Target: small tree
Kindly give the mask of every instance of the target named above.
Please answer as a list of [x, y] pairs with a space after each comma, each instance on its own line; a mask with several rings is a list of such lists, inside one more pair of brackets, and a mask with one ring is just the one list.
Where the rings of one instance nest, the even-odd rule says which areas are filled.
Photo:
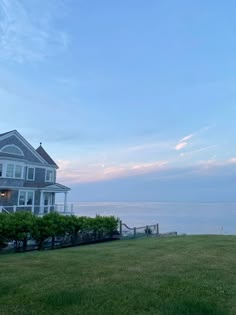
[[65, 231], [71, 235], [72, 244], [75, 245], [77, 242], [78, 237], [78, 233], [81, 229], [82, 223], [79, 217], [72, 215], [70, 216], [65, 216]]
[[10, 215], [8, 215], [8, 219], [6, 220], [6, 224], [7, 224], [6, 228], [8, 231], [8, 239], [12, 241], [15, 241], [15, 246], [16, 250], [17, 250], [19, 242], [23, 242], [23, 250], [25, 251], [27, 247], [27, 241], [32, 231], [32, 230], [34, 223], [34, 216], [31, 212], [21, 211], [20, 212], [16, 212]]
[[10, 231], [9, 218], [9, 214], [4, 213], [0, 213], [0, 251], [3, 248], [7, 246], [7, 242], [10, 240]]
[[67, 228], [66, 220], [65, 217], [55, 212], [53, 212], [41, 217], [37, 217], [32, 231], [32, 236], [38, 244], [38, 248], [39, 250], [43, 249], [45, 240], [50, 237], [52, 238], [52, 248], [54, 248], [55, 244], [55, 237], [58, 236], [64, 236], [66, 232]]

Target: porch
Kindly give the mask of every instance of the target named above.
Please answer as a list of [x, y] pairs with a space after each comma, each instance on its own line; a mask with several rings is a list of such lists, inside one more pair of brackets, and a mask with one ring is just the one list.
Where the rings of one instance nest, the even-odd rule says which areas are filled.
[[[29, 211], [37, 215], [43, 215], [55, 211], [65, 214], [71, 214], [73, 208], [68, 209], [67, 195], [70, 190], [70, 188], [60, 184], [55, 183], [55, 184], [48, 185], [40, 188], [32, 187], [26, 187], [19, 189], [13, 189], [9, 187], [5, 187], [1, 190], [0, 203], [0, 212], [8, 212], [10, 213], [18, 211]], [[55, 205], [55, 195], [58, 193], [64, 193], [64, 199], [63, 208]]]
[[[36, 206], [28, 207], [15, 205], [13, 206], [0, 206], [0, 213], [2, 212], [9, 213], [13, 213], [19, 211], [28, 211], [36, 214], [37, 215], [41, 216], [50, 212], [57, 212], [61, 214], [67, 215], [71, 215], [74, 214], [74, 208], [73, 204], [67, 205], [68, 204], [63, 204], [59, 203], [61, 204], [56, 204], [48, 206]], [[34, 211], [37, 209], [39, 209], [38, 211]]]

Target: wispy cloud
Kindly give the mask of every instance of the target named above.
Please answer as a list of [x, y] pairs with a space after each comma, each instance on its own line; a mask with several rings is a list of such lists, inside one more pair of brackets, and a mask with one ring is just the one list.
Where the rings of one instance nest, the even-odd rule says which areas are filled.
[[148, 151], [153, 150], [158, 151], [171, 149], [172, 145], [172, 142], [168, 141], [158, 141], [160, 142], [150, 143], [146, 143], [140, 144], [133, 146], [128, 147], [128, 151]]
[[[218, 165], [215, 154], [216, 145], [204, 145], [208, 142], [204, 139], [203, 143], [199, 138], [196, 143], [190, 140], [198, 133], [191, 133], [182, 138], [177, 144], [174, 139], [159, 139], [155, 142], [137, 143], [134, 145], [129, 144], [123, 145], [116, 145], [105, 147], [95, 147], [88, 153], [86, 148], [83, 154], [83, 150], [80, 151], [80, 159], [67, 161], [62, 160], [57, 162], [60, 167], [58, 174], [62, 182], [68, 183], [97, 182], [112, 179], [125, 178], [138, 175], [157, 173], [159, 177], [163, 170], [170, 170], [179, 166], [182, 169], [196, 165], [198, 170], [205, 169], [210, 166]], [[177, 156], [173, 148], [180, 153]], [[188, 146], [190, 150], [182, 150]], [[208, 150], [207, 154], [200, 154]], [[200, 132], [204, 132], [202, 128]]]
[[181, 150], [186, 147], [188, 143], [186, 142], [180, 142], [182, 143], [178, 143], [175, 147], [175, 150], [179, 151], [180, 150]]
[[181, 139], [179, 142], [184, 142], [190, 139], [195, 135], [193, 134], [189, 134], [191, 135], [188, 135]]
[[196, 131], [191, 133], [191, 134], [188, 135], [179, 140], [179, 142], [184, 142], [191, 139], [192, 138], [201, 134], [207, 131], [212, 128], [213, 128], [213, 125], [210, 125], [203, 127]]
[[0, 59], [11, 60], [21, 63], [32, 61], [40, 61], [48, 56], [52, 56], [61, 51], [63, 51], [68, 48], [69, 41], [67, 33], [63, 30], [55, 28], [54, 24], [61, 15], [63, 2], [60, 0], [45, 1], [43, 5], [41, 1], [35, 0], [33, 2], [28, 0], [24, 1], [16, 0], [12, 1], [6, 0], [0, 0]]
[[60, 181], [68, 183], [91, 182], [101, 181], [106, 180], [118, 178], [122, 178], [149, 173], [154, 171], [163, 170], [168, 165], [168, 161], [158, 161], [143, 163], [126, 163], [105, 165], [103, 164], [91, 164], [83, 165], [78, 161], [59, 160], [57, 162], [60, 168], [58, 174]]
[[190, 157], [195, 154], [199, 153], [213, 149], [217, 147], [217, 145], [211, 145], [207, 146], [200, 148], [190, 151], [186, 152], [182, 152], [180, 155], [180, 157]]
[[236, 164], [236, 157], [234, 157], [230, 159], [227, 161], [231, 164]]
[[188, 145], [188, 141], [194, 137], [198, 136], [199, 135], [204, 132], [208, 131], [212, 126], [208, 125], [210, 126], [206, 126], [186, 136], [185, 136], [179, 140], [175, 147], [176, 152], [177, 151], [181, 150], [187, 146]]

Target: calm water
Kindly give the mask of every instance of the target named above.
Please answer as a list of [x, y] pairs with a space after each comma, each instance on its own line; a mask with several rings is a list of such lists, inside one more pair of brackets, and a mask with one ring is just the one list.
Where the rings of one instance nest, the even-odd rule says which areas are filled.
[[164, 232], [177, 231], [178, 233], [197, 234], [236, 234], [236, 203], [158, 203], [154, 202], [140, 203], [131, 203], [119, 202], [115, 203], [107, 202], [82, 202], [80, 203], [74, 203], [74, 210], [77, 215], [94, 216], [97, 214], [104, 215], [113, 215], [119, 217], [123, 222], [132, 227], [159, 223], [160, 228], [160, 232]]

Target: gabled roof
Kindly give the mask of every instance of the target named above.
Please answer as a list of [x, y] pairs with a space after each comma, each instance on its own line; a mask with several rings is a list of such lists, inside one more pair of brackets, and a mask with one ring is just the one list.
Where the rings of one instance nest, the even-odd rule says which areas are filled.
[[41, 144], [40, 145], [36, 150], [39, 155], [50, 165], [56, 166], [57, 169], [58, 167], [58, 166], [49, 155], [44, 149]]
[[14, 132], [18, 131], [16, 130], [13, 130], [0, 134], [0, 137], [8, 134]]
[[45, 165], [50, 165], [55, 167], [58, 168], [57, 164], [56, 164], [48, 154], [42, 147], [40, 144], [40, 147], [38, 149], [34, 149], [30, 143], [16, 130], [13, 130], [0, 134], [0, 138], [5, 139], [3, 138], [8, 138], [8, 137], [13, 135], [17, 137], [31, 152], [39, 161]]
[[26, 146], [31, 152], [39, 161], [40, 162], [44, 164], [47, 164], [47, 161], [44, 160], [32, 146], [17, 130], [13, 130], [0, 134], [0, 140], [3, 139], [7, 138], [11, 136], [14, 136]]

